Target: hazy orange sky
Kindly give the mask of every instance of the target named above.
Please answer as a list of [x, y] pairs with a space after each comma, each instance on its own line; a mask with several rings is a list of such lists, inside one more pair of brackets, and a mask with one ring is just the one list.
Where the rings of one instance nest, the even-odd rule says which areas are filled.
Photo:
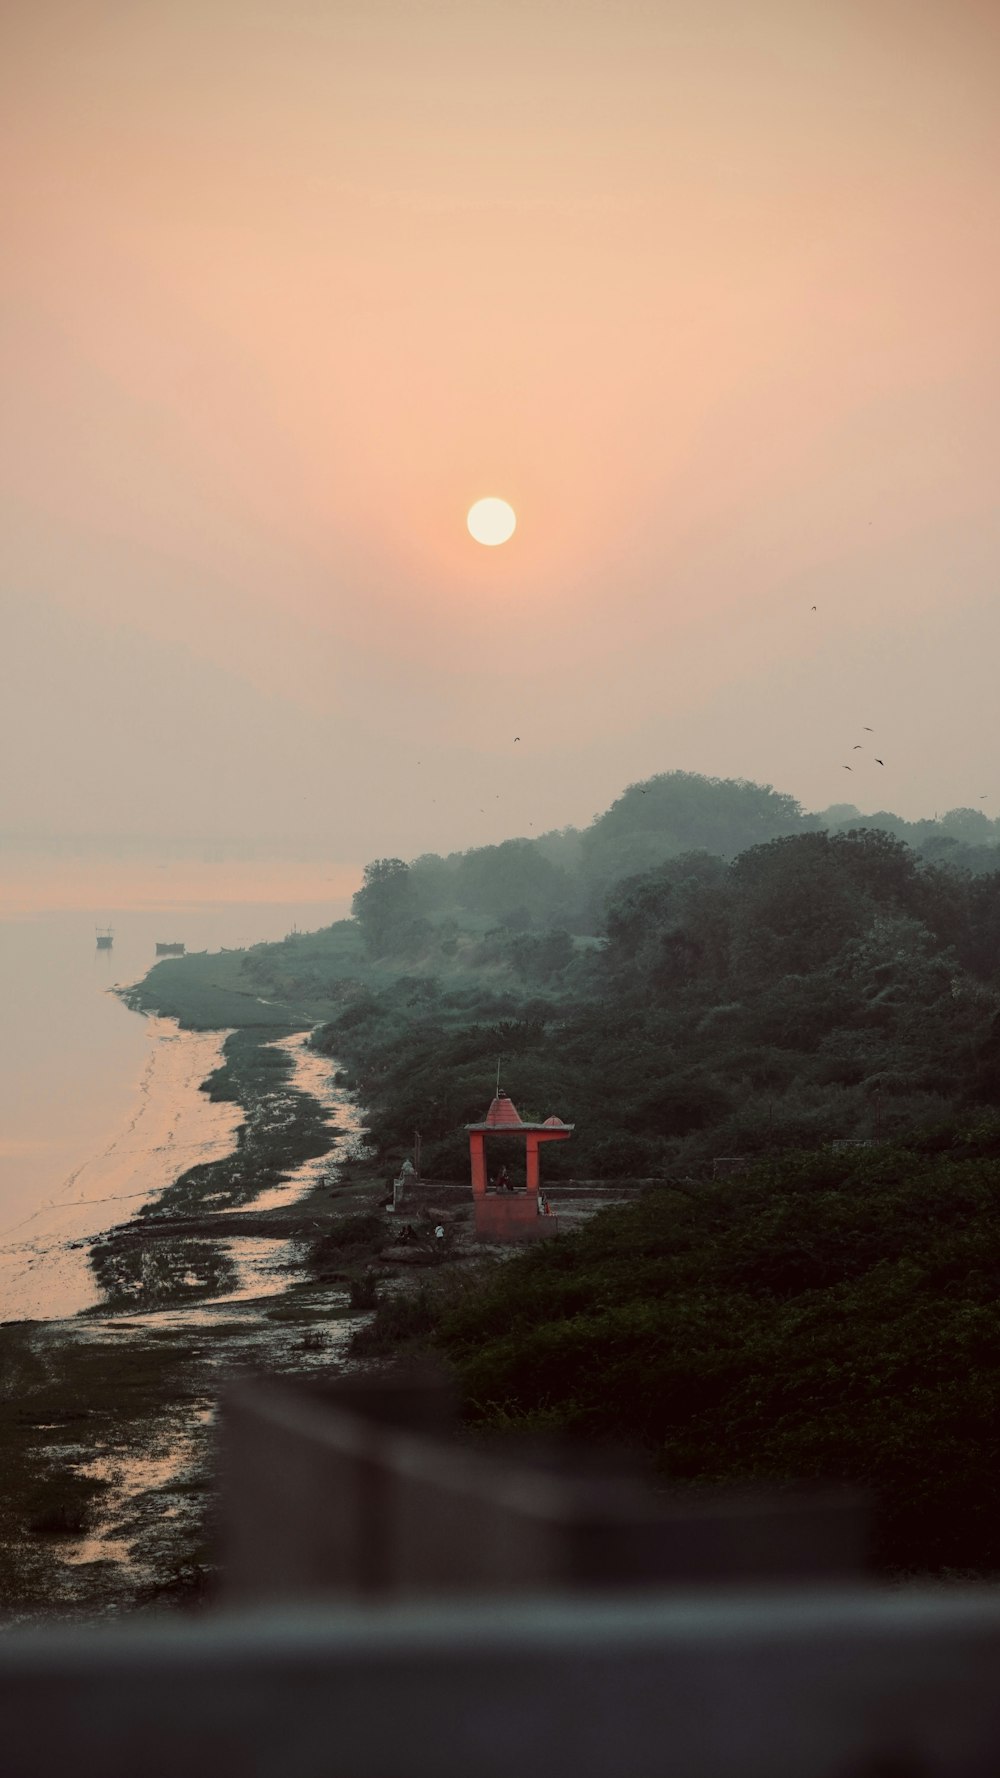
[[[463, 846], [589, 819], [631, 780], [673, 767], [766, 780], [817, 808], [842, 799], [915, 816], [966, 802], [1000, 815], [996, 690], [1000, 652], [1000, 9], [990, 0], [440, 0], [9, 0], [0, 29], [0, 114], [4, 121], [0, 526], [5, 627], [1, 828], [53, 833], [321, 837], [339, 862]], [[467, 536], [465, 509], [483, 493], [511, 500], [520, 521], [511, 544], [486, 551]], [[869, 723], [887, 763], [841, 770]]]

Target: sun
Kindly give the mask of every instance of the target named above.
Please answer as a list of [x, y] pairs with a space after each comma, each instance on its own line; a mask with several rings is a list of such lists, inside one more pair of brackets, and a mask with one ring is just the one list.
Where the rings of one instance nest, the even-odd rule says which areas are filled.
[[485, 497], [475, 502], [467, 513], [467, 524], [470, 534], [478, 543], [489, 546], [496, 546], [507, 542], [514, 532], [517, 522], [515, 512], [508, 502], [496, 497]]

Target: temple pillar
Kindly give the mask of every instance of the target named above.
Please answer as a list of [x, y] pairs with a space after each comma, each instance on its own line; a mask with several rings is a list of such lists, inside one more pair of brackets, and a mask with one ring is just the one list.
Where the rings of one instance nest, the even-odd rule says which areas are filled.
[[473, 1131], [470, 1135], [470, 1156], [473, 1196], [478, 1197], [485, 1196], [487, 1183], [485, 1151], [485, 1133]]
[[526, 1137], [526, 1185], [528, 1193], [538, 1194], [540, 1180], [539, 1157], [539, 1135], [529, 1133]]

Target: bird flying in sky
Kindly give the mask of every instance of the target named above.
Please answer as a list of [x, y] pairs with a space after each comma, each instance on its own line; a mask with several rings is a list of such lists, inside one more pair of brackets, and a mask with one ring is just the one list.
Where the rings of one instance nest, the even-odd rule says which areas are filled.
[[881, 764], [879, 765], [884, 766], [884, 761], [876, 756], [875, 763]]

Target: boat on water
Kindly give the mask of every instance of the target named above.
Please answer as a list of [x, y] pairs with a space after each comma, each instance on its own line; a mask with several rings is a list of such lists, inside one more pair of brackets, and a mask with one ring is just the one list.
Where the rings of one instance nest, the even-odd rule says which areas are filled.
[[166, 956], [170, 955], [181, 956], [185, 954], [185, 944], [182, 942], [165, 942], [157, 941], [155, 946], [156, 954]]
[[97, 926], [96, 931], [96, 945], [98, 949], [107, 950], [111, 949], [113, 945], [113, 929], [109, 927], [102, 928]]

